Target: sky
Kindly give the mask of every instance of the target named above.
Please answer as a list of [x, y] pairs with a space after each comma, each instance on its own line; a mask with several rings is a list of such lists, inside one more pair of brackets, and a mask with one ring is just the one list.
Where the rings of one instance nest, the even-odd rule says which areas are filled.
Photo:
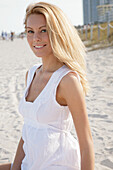
[[30, 3], [35, 2], [41, 2], [39, 1], [48, 2], [56, 5], [59, 7], [60, 7], [70, 20], [72, 24], [76, 26], [78, 25], [82, 25], [83, 23], [83, 13], [82, 0], [0, 0], [0, 32], [5, 31], [9, 33], [12, 31], [16, 33], [19, 33], [24, 31], [24, 25], [23, 25], [25, 13], [27, 7]]

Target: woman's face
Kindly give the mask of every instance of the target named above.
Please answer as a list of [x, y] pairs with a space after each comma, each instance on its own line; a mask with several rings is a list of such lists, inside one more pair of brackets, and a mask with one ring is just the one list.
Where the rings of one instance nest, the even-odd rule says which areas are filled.
[[50, 43], [48, 34], [46, 26], [46, 20], [44, 16], [45, 15], [39, 14], [32, 14], [28, 17], [26, 25], [27, 35], [27, 40], [32, 50], [38, 58], [39, 57], [46, 57], [52, 55], [53, 55], [52, 49]]

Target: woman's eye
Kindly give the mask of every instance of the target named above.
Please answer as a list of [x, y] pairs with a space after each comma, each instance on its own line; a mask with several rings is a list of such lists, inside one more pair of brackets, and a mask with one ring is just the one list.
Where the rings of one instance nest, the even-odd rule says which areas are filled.
[[27, 33], [35, 33], [31, 30], [28, 30]]
[[42, 29], [44, 30], [41, 30], [41, 32], [47, 32], [46, 29]]

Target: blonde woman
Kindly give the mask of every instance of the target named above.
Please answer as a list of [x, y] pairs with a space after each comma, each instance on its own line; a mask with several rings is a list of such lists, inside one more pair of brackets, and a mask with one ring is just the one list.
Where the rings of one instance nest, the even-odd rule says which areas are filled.
[[[84, 56], [85, 56], [85, 48], [79, 37], [75, 28], [70, 23], [61, 10], [57, 7], [51, 4], [41, 2], [29, 5], [26, 11], [25, 22], [25, 28], [29, 45], [37, 57], [42, 59], [42, 64], [33, 66], [26, 74], [26, 87], [24, 95], [21, 100], [19, 106], [19, 110], [24, 118], [24, 124], [22, 132], [22, 137], [20, 140], [14, 161], [12, 166], [12, 170], [94, 170], [94, 156], [92, 136], [91, 134], [85, 102], [85, 98], [88, 88]], [[77, 138], [76, 140], [70, 132], [72, 128], [73, 122], [76, 130]], [[4, 169], [10, 169], [11, 164], [0, 166]]]

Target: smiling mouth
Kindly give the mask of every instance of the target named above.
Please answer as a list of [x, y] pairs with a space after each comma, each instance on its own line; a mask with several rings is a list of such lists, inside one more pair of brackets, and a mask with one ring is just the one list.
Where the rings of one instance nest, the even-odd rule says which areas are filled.
[[35, 49], [40, 49], [46, 46], [47, 45], [42, 45], [44, 46], [34, 46]]

